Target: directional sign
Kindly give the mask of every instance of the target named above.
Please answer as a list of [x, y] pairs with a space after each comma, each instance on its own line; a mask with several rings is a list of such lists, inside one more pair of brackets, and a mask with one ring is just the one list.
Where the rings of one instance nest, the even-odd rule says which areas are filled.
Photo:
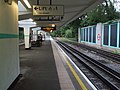
[[56, 27], [41, 27], [41, 30], [48, 31], [52, 30], [56, 30]]
[[46, 16], [63, 16], [64, 14], [64, 9], [63, 11], [64, 7], [61, 5], [51, 5], [43, 6], [39, 5], [41, 6], [37, 5], [33, 5], [33, 15]]

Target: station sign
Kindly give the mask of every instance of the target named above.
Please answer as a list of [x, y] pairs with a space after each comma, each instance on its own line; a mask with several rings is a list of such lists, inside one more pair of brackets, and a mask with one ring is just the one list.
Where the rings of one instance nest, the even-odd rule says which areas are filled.
[[46, 6], [40, 5], [33, 5], [33, 15], [44, 16], [63, 16], [64, 14], [64, 9], [63, 5], [44, 5]]
[[56, 27], [41, 27], [41, 30], [47, 31], [56, 30]]

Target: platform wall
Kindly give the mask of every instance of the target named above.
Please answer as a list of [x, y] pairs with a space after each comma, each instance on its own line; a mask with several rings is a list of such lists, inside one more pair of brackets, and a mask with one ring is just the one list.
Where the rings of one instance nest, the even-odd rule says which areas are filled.
[[0, 0], [0, 90], [7, 90], [8, 86], [9, 87], [19, 74], [20, 73], [19, 68], [19, 50], [18, 45], [19, 41], [18, 24], [18, 9], [17, 0], [12, 0], [12, 5], [8, 5], [8, 4], [3, 1], [5, 0]]

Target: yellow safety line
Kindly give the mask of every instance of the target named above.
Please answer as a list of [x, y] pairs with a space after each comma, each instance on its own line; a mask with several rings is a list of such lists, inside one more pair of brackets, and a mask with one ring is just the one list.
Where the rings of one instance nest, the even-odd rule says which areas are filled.
[[83, 90], [87, 90], [86, 86], [84, 84], [78, 75], [73, 68], [69, 62], [66, 58], [67, 57], [63, 56], [66, 62], [74, 76], [78, 82], [82, 89]]

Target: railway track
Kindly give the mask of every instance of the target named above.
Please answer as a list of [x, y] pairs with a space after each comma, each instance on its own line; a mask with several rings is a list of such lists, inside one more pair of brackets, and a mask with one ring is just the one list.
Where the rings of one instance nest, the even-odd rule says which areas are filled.
[[86, 45], [80, 44], [75, 43], [67, 42], [68, 43], [75, 45], [81, 48], [85, 49], [96, 52], [98, 54], [103, 57], [110, 59], [113, 61], [118, 62], [116, 63], [120, 63], [120, 55], [119, 54], [115, 54], [101, 49], [99, 49], [92, 47]]
[[112, 69], [97, 61], [82, 53], [66, 44], [62, 42], [57, 41], [58, 44], [68, 53], [69, 53], [68, 56], [69, 54], [71, 58], [72, 55], [72, 59], [74, 57], [77, 61], [78, 59], [79, 65], [78, 65], [79, 67], [86, 75], [93, 83], [99, 90], [105, 89], [103, 90], [120, 90], [120, 74]]

